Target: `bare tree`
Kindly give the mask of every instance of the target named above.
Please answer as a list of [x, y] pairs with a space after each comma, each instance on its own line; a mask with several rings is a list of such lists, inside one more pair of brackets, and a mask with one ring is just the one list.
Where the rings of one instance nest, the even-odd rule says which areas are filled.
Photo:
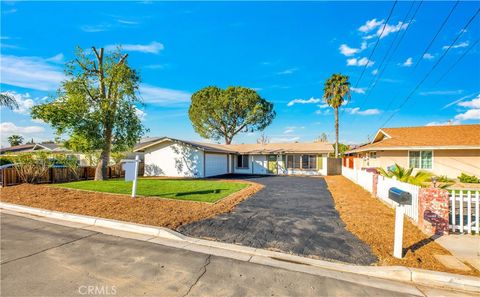
[[257, 143], [260, 144], [268, 144], [270, 141], [269, 137], [263, 132], [262, 133], [258, 139], [257, 138]]

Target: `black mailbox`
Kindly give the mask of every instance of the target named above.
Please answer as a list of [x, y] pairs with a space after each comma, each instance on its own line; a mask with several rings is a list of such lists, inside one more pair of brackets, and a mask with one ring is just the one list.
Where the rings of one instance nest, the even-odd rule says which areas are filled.
[[412, 205], [412, 197], [410, 193], [402, 190], [395, 187], [393, 187], [389, 189], [389, 199], [390, 199], [400, 204], [401, 205]]

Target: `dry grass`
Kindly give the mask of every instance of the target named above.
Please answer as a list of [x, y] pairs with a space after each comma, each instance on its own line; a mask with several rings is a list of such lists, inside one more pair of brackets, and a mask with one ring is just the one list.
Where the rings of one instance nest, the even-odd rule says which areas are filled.
[[251, 185], [220, 200], [213, 204], [209, 203], [145, 197], [132, 198], [128, 195], [112, 194], [68, 189], [45, 185], [38, 185], [24, 184], [0, 189], [0, 201], [5, 202], [58, 211], [106, 218], [137, 223], [164, 227], [175, 229], [181, 225], [189, 223], [214, 216], [218, 214], [231, 211], [236, 205], [261, 189], [263, 186], [255, 183], [242, 181]]
[[403, 245], [405, 258], [401, 259], [393, 257], [393, 247], [395, 211], [374, 197], [367, 191], [342, 176], [329, 176], [324, 178], [335, 201], [336, 207], [346, 225], [348, 230], [357, 236], [371, 247], [373, 252], [378, 256], [380, 265], [398, 265], [454, 273], [480, 276], [480, 271], [473, 271], [467, 272], [449, 269], [442, 265], [433, 255], [449, 255], [450, 253], [423, 233], [408, 219], [405, 220]]

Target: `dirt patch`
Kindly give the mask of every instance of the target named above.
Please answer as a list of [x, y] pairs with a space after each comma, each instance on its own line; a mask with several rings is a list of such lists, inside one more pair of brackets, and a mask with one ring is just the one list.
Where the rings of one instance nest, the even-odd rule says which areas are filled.
[[395, 211], [376, 198], [372, 197], [370, 193], [342, 176], [327, 176], [325, 179], [335, 201], [337, 211], [340, 213], [341, 219], [345, 222], [347, 229], [369, 245], [379, 260], [379, 265], [398, 265], [447, 272], [462, 274], [480, 276], [479, 270], [473, 270], [469, 272], [449, 269], [442, 265], [433, 255], [450, 255], [450, 253], [422, 232], [411, 222], [407, 219], [405, 220], [403, 245], [405, 258], [401, 259], [393, 257], [393, 247]]
[[128, 195], [124, 195], [82, 191], [55, 187], [46, 185], [38, 185], [24, 184], [10, 187], [0, 188], [0, 200], [4, 202], [51, 210], [106, 218], [143, 224], [165, 227], [175, 229], [179, 226], [199, 220], [212, 217], [218, 214], [231, 211], [236, 205], [261, 189], [262, 185], [256, 183], [241, 181], [251, 185], [220, 200], [213, 204], [209, 203], [145, 197], [132, 198]]

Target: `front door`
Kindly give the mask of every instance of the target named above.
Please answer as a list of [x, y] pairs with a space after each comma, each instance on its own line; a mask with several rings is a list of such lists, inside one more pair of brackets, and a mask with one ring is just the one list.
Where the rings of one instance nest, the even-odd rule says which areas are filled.
[[268, 173], [272, 174], [276, 174], [277, 172], [277, 159], [276, 155], [268, 155], [267, 161], [268, 163]]

